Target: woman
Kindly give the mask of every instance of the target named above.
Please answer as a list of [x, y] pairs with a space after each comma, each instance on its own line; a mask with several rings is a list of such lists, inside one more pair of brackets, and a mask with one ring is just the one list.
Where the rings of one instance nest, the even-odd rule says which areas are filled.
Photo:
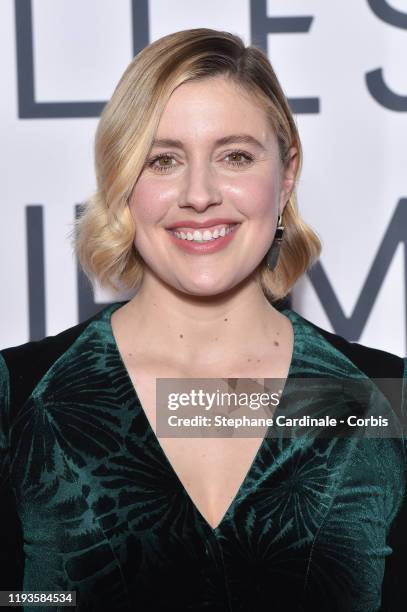
[[[77, 251], [86, 273], [107, 286], [137, 289], [134, 299], [110, 306], [90, 320], [51, 338], [2, 351], [2, 433], [3, 481], [12, 532], [8, 539], [18, 569], [1, 588], [42, 591], [77, 591], [77, 610], [355, 610], [396, 609], [397, 600], [386, 591], [396, 570], [390, 541], [400, 516], [405, 492], [405, 457], [402, 437], [365, 439], [356, 436], [248, 437], [157, 437], [156, 379], [284, 379], [282, 399], [293, 415], [301, 408], [289, 394], [289, 383], [298, 378], [316, 377], [370, 381], [374, 378], [397, 379], [390, 395], [384, 385], [379, 394], [400, 417], [404, 360], [394, 355], [352, 343], [317, 327], [280, 303], [320, 253], [319, 239], [300, 217], [295, 204], [295, 187], [301, 164], [301, 144], [290, 109], [267, 57], [232, 34], [206, 29], [194, 29], [169, 35], [148, 46], [129, 65], [102, 114], [96, 136], [97, 193], [89, 201], [77, 226]], [[344, 396], [337, 392], [327, 413], [346, 407]]]

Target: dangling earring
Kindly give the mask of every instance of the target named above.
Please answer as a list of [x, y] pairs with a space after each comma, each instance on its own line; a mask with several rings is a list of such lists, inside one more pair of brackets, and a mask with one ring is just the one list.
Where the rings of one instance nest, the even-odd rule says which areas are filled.
[[278, 219], [277, 226], [274, 238], [271, 246], [267, 254], [266, 263], [268, 269], [273, 270], [275, 269], [279, 255], [281, 243], [282, 243], [284, 231], [285, 228], [282, 224], [282, 217], [279, 213]]

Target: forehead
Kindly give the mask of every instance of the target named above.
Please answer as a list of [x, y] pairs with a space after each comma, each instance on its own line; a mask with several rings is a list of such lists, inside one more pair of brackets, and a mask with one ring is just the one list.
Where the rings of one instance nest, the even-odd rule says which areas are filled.
[[256, 97], [241, 86], [229, 78], [221, 76], [186, 82], [177, 87], [170, 97], [161, 117], [157, 132], [157, 137], [168, 137], [176, 135], [179, 139], [186, 140], [197, 138], [218, 138], [220, 134], [235, 133], [243, 131], [251, 134], [265, 143], [274, 140], [274, 134], [264, 108]]

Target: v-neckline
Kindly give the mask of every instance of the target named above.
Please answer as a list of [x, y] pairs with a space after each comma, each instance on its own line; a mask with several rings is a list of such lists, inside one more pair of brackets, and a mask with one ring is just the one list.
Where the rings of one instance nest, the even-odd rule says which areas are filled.
[[[241, 483], [226, 510], [217, 525], [213, 527], [201, 512], [188, 492], [179, 476], [166, 454], [149, 420], [141, 402], [134, 383], [128, 371], [121, 354], [113, 332], [111, 317], [115, 310], [124, 305], [124, 302], [118, 302], [107, 307], [107, 324], [110, 341], [121, 364], [124, 376], [134, 396], [135, 402], [139, 408], [145, 427], [152, 439], [157, 450], [167, 467], [174, 477], [183, 493], [189, 502], [211, 533], [215, 534], [220, 531], [222, 527], [232, 512], [238, 500], [252, 479], [251, 477], [256, 467], [267, 440], [270, 427], [267, 430]], [[287, 308], [280, 310], [281, 314], [285, 314], [292, 324], [293, 332], [293, 346], [290, 363], [287, 375], [280, 399], [279, 406], [281, 404], [286, 392], [287, 382], [293, 376], [294, 364], [297, 355], [298, 343], [298, 338], [296, 313]]]

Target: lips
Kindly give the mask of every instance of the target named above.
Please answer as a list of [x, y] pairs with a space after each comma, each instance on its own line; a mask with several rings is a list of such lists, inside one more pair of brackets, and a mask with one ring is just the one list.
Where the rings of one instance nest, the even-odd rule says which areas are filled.
[[238, 234], [241, 223], [235, 223], [233, 228], [224, 235], [214, 239], [208, 240], [197, 241], [189, 239], [185, 239], [177, 236], [178, 232], [175, 230], [167, 230], [169, 238], [177, 248], [189, 254], [198, 255], [208, 255], [224, 249], [235, 239], [236, 234]]

